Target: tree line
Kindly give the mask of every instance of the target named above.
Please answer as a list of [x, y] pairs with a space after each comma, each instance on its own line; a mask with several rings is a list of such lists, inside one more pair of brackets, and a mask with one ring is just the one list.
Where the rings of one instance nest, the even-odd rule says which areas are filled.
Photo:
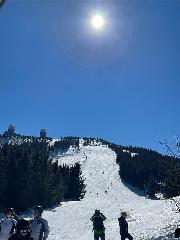
[[127, 146], [129, 147], [124, 147], [120, 145], [114, 144], [102, 139], [97, 139], [102, 143], [109, 146], [112, 150], [116, 152], [117, 156], [116, 160], [120, 167], [119, 174], [122, 180], [122, 181], [140, 189], [151, 198], [155, 198], [157, 193], [161, 193], [166, 198], [171, 198], [180, 195], [180, 159], [176, 157], [164, 155], [150, 149], [143, 148], [139, 147]]
[[53, 146], [51, 148], [52, 151], [61, 150], [67, 150], [71, 147], [70, 146], [78, 149], [79, 147], [79, 139], [80, 139], [79, 137], [75, 137], [69, 136], [70, 137], [65, 137], [55, 141]]
[[[70, 167], [65, 165], [59, 166], [57, 161], [54, 160], [52, 156], [55, 156], [58, 151], [62, 152], [68, 150], [70, 146], [79, 149], [80, 137], [66, 137], [59, 140], [55, 141], [53, 145], [48, 144], [53, 138], [40, 139], [42, 138], [31, 136], [24, 136], [16, 134], [10, 137], [5, 135], [0, 135], [0, 197], [0, 208], [12, 206], [17, 210], [23, 210], [28, 208], [37, 204], [47, 207], [58, 204], [63, 200], [80, 200], [85, 195], [85, 187], [84, 180], [81, 175], [81, 165], [78, 163]], [[83, 138], [83, 146], [101, 143], [110, 147], [117, 155], [116, 160], [120, 167], [119, 173], [122, 180], [123, 181], [142, 190], [153, 199], [157, 193], [162, 193], [167, 199], [175, 196], [180, 195], [180, 159], [173, 156], [165, 156], [149, 149], [129, 146], [125, 147], [97, 138]]]
[[[51, 157], [51, 151], [53, 151], [46, 140], [34, 137], [24, 138], [17, 142], [1, 141], [0, 148], [0, 190], [1, 188], [0, 197], [0, 208], [4, 208], [12, 205], [17, 210], [23, 210], [38, 204], [47, 207], [60, 203], [62, 199], [69, 200], [80, 200], [83, 196], [85, 192], [85, 188], [84, 181], [81, 175], [80, 165], [77, 163], [73, 166], [59, 166], [57, 161], [54, 161]], [[20, 139], [19, 134], [18, 137]]]

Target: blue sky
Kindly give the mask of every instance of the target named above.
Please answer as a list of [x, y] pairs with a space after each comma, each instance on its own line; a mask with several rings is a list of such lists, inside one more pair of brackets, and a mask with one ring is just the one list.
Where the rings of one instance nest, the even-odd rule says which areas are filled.
[[[172, 137], [174, 132], [180, 136], [180, 112], [179, 108], [180, 96], [180, 1], [167, 0], [137, 1], [109, 1], [66, 1], [41, 1], [35, 0], [24, 1], [8, 0], [0, 12], [0, 126], [0, 132], [4, 131], [10, 122], [15, 123], [17, 132], [29, 135], [39, 135], [39, 128], [46, 128], [49, 135], [53, 137], [68, 136], [85, 136], [100, 137], [122, 145], [131, 145], [147, 147], [160, 151], [163, 150], [157, 141]], [[90, 24], [91, 16], [98, 11], [105, 17], [105, 25], [103, 30], [99, 32], [95, 31]]]

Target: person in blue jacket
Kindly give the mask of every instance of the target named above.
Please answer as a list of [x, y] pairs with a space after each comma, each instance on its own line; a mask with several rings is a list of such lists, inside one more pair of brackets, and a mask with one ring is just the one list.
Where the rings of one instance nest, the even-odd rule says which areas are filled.
[[48, 223], [46, 219], [42, 218], [43, 208], [42, 206], [35, 206], [33, 209], [33, 213], [34, 217], [31, 221], [30, 219], [30, 227], [33, 239], [36, 240], [46, 240], [48, 238], [49, 232], [49, 228]]
[[8, 208], [4, 210], [5, 218], [0, 221], [0, 240], [8, 240], [9, 237], [15, 232], [16, 224], [17, 223], [15, 219], [14, 218], [14, 209], [12, 208]]

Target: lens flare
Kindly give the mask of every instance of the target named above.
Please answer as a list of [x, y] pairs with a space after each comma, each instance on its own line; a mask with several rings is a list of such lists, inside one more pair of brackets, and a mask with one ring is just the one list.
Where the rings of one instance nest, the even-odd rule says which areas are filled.
[[99, 30], [103, 29], [105, 22], [104, 17], [101, 15], [97, 15], [93, 16], [93, 17], [91, 21], [92, 26], [97, 30]]

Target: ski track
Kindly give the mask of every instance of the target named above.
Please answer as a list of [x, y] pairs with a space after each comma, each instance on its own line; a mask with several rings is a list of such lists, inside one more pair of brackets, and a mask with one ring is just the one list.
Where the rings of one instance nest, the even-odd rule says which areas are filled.
[[[168, 238], [161, 238], [158, 236], [164, 236], [174, 229], [178, 222], [179, 216], [173, 209], [173, 205], [170, 201], [162, 200], [153, 200], [147, 199], [143, 196], [140, 196], [130, 190], [121, 181], [119, 174], [119, 167], [116, 163], [116, 154], [112, 150], [105, 146], [82, 146], [78, 154], [70, 149], [63, 157], [60, 154], [58, 158], [59, 164], [73, 165], [77, 162], [81, 163], [81, 168], [84, 179], [85, 177], [86, 191], [84, 198], [80, 201], [63, 202], [61, 206], [57, 207], [54, 211], [45, 211], [43, 215], [48, 220], [50, 227], [50, 234], [48, 240], [93, 240], [92, 223], [89, 218], [94, 214], [95, 209], [100, 209], [107, 219], [104, 223], [106, 230], [106, 240], [116, 240], [120, 239], [118, 222], [117, 220], [120, 215], [121, 208], [129, 212], [129, 216], [127, 220], [129, 224], [129, 231], [135, 240], [166, 239]], [[86, 154], [87, 159], [84, 158]]]

